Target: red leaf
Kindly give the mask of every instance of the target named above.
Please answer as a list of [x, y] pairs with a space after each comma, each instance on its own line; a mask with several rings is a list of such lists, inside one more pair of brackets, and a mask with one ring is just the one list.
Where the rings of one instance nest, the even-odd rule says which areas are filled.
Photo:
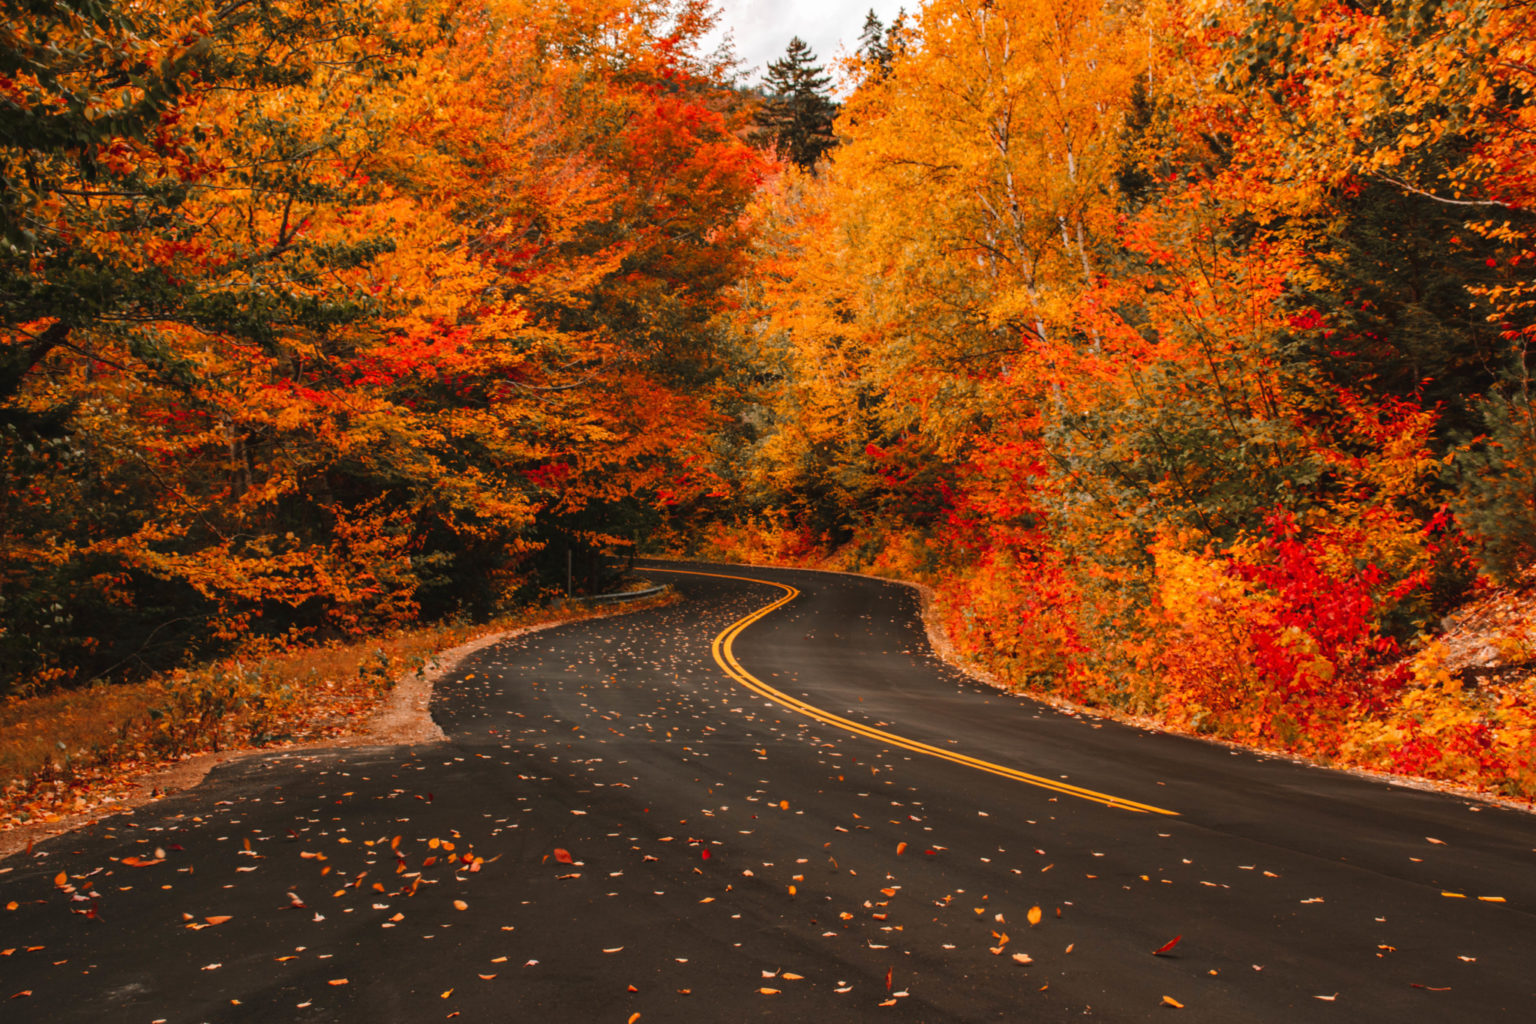
[[563, 848], [554, 848], [553, 855], [557, 862], [563, 864], [571, 864], [575, 861], [569, 851]]
[[1167, 954], [1175, 948], [1182, 939], [1182, 935], [1178, 935], [1163, 945], [1152, 951], [1152, 955], [1163, 955]]

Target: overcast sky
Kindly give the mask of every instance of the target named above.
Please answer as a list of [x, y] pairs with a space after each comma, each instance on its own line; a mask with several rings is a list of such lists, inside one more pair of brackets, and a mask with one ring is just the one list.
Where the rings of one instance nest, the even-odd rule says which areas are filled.
[[920, 0], [716, 0], [723, 13], [720, 35], [727, 29], [733, 33], [736, 52], [742, 58], [746, 81], [754, 85], [762, 79], [769, 61], [781, 57], [791, 38], [797, 35], [811, 45], [821, 63], [829, 67], [845, 45], [850, 53], [855, 49], [868, 11], [872, 9], [888, 26], [902, 6], [913, 12], [920, 6]]

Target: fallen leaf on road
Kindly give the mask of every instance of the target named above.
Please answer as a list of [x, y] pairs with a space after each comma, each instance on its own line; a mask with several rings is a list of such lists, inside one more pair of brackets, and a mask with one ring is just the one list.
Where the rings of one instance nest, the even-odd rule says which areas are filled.
[[568, 850], [561, 848], [555, 848], [553, 852], [553, 856], [558, 863], [565, 864], [572, 864], [574, 859]]
[[901, 855], [905, 853], [908, 844], [903, 841], [897, 843], [896, 851], [897, 855]]
[[1164, 995], [1162, 998], [1162, 1005], [1168, 1006], [1174, 1008], [1184, 1008], [1184, 1004], [1170, 996]]
[[1040, 906], [1032, 906], [1027, 913], [1027, 919], [1030, 926], [1032, 927], [1038, 924], [1042, 918], [1042, 912]]
[[467, 902], [461, 899], [457, 899], [453, 901], [453, 906], [458, 910], [463, 911], [467, 910], [468, 906]]
[[1425, 837], [1427, 842], [1438, 845], [1445, 845], [1444, 841], [1437, 838], [1431, 837]]
[[1163, 945], [1152, 951], [1152, 955], [1156, 956], [1165, 955], [1172, 951], [1178, 945], [1182, 938], [1182, 935], [1178, 935]]
[[1337, 993], [1330, 995], [1317, 995], [1313, 998], [1323, 1001], [1335, 1001], [1337, 998]]
[[328, 981], [328, 985], [337, 987], [349, 984], [349, 979], [343, 978], [333, 979]]
[[764, 995], [775, 995], [780, 994], [780, 990], [778, 989], [766, 987], [760, 987], [759, 992]]
[[1020, 964], [1028, 964], [1033, 963], [1033, 959], [1029, 954], [1023, 953], [1017, 953], [1012, 956], [1013, 961]]

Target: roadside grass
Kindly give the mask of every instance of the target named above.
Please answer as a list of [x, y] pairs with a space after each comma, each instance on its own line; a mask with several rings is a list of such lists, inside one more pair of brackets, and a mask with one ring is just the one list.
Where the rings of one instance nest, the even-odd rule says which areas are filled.
[[140, 777], [201, 753], [322, 742], [360, 733], [401, 677], [428, 670], [436, 654], [488, 634], [632, 611], [667, 602], [666, 594], [650, 600], [606, 608], [534, 608], [476, 625], [440, 625], [405, 629], [356, 641], [249, 654], [163, 674], [134, 684], [102, 684], [30, 697], [12, 697], [0, 704], [0, 831], [23, 824], [54, 821], [141, 794]]

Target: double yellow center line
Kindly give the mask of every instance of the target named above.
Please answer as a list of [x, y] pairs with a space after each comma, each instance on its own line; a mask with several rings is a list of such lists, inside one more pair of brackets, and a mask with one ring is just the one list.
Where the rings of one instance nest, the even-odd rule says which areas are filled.
[[715, 661], [729, 677], [750, 691], [778, 705], [814, 720], [888, 745], [951, 762], [1057, 793], [1113, 807], [1144, 813], [1176, 816], [1177, 812], [1054, 780], [908, 738], [834, 714], [776, 689], [751, 674], [739, 662], [733, 653], [733, 642], [745, 629], [792, 601], [800, 593], [795, 587], [769, 580], [706, 572], [647, 567], [647, 571], [665, 572], [747, 582], [775, 587], [784, 592], [778, 599], [733, 622], [713, 639], [712, 652]]

